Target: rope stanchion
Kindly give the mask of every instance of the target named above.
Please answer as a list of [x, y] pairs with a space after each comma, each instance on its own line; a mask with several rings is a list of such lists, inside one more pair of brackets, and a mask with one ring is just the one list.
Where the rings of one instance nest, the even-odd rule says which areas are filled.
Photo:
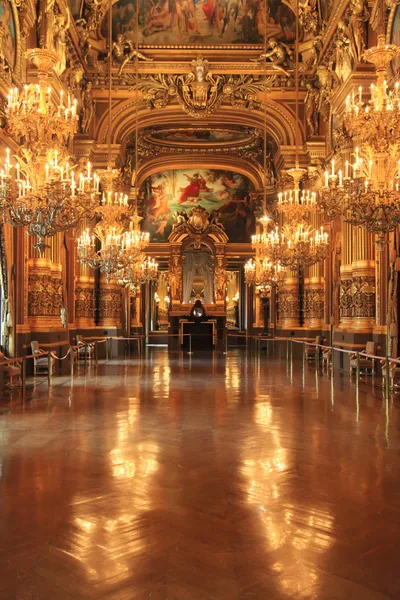
[[386, 356], [385, 361], [385, 396], [386, 400], [388, 400], [390, 396], [390, 363], [389, 358], [390, 357]]
[[359, 385], [360, 371], [359, 356], [360, 356], [359, 352], [356, 352], [356, 383], [357, 387]]
[[55, 360], [63, 361], [64, 360], [69, 356], [71, 350], [71, 346], [70, 348], [67, 352], [63, 357], [58, 357], [55, 353], [51, 351], [50, 353], [52, 358]]
[[74, 369], [74, 349], [72, 345], [70, 348], [70, 371], [71, 377], [73, 377]]
[[52, 380], [52, 353], [50, 352], [49, 351], [47, 355], [48, 359], [48, 384], [50, 387]]
[[23, 357], [22, 361], [21, 370], [21, 379], [23, 396], [25, 395], [26, 387], [27, 364], [27, 360], [26, 357]]

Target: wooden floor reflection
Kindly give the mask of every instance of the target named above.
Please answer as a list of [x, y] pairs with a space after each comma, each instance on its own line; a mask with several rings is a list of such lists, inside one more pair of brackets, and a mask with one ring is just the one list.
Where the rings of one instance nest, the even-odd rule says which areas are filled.
[[0, 599], [5, 600], [226, 600], [318, 599], [331, 600], [400, 598], [400, 580], [397, 563], [400, 552], [400, 423], [397, 402], [386, 404], [381, 393], [349, 382], [348, 377], [332, 381], [307, 364], [303, 374], [300, 361], [288, 368], [284, 360], [263, 357], [259, 363], [244, 352], [233, 351], [226, 357], [169, 355], [158, 349], [140, 365], [134, 360], [103, 363], [74, 379], [56, 379], [49, 392], [45, 382], [37, 387], [31, 399], [20, 405], [17, 396], [1, 401], [0, 432]]

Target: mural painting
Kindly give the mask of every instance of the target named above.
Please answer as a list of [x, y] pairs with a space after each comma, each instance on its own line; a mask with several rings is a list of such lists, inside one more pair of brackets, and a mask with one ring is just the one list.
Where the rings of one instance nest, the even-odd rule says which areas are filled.
[[186, 214], [196, 205], [202, 206], [210, 213], [214, 213], [224, 227], [231, 242], [250, 242], [250, 237], [255, 231], [255, 221], [253, 201], [250, 194], [254, 189], [252, 184], [245, 175], [223, 170], [184, 170], [166, 171], [152, 175], [146, 179], [141, 188], [144, 215], [143, 228], [150, 233], [151, 241], [167, 241], [172, 229], [177, 213]]
[[11, 3], [7, 0], [0, 0], [0, 35], [1, 45], [0, 52], [9, 68], [13, 69], [15, 64], [16, 50], [16, 33], [14, 17]]
[[[262, 44], [266, 28], [268, 38], [275, 38], [285, 43], [293, 43], [295, 36], [295, 19], [289, 3], [281, 0], [268, 0], [266, 15], [263, 1], [251, 0], [244, 2], [240, 0], [139, 0], [139, 43], [147, 45], [204, 44]], [[132, 0], [121, 0], [113, 6], [113, 37], [122, 34], [135, 43], [135, 10]], [[107, 18], [103, 23], [103, 35], [107, 35]]]

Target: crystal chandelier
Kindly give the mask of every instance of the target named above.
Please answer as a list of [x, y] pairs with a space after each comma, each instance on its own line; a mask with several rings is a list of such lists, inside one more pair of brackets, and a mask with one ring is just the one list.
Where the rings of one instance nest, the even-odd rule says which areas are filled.
[[97, 211], [101, 216], [101, 220], [95, 225], [91, 236], [88, 229], [84, 231], [78, 239], [77, 244], [77, 250], [78, 258], [82, 264], [86, 265], [92, 268], [97, 268], [106, 275], [106, 280], [109, 281], [111, 275], [124, 266], [124, 253], [128, 242], [125, 236], [125, 231], [129, 212], [128, 197], [126, 194], [109, 191], [103, 194], [103, 200]]
[[78, 125], [77, 104], [76, 99], [72, 99], [69, 92], [64, 100], [64, 92], [60, 90], [60, 95], [56, 106], [52, 99], [53, 93], [52, 87], [47, 85], [47, 80], [52, 70], [59, 60], [57, 53], [41, 48], [28, 51], [28, 59], [38, 68], [38, 83], [25, 85], [21, 91], [13, 87], [9, 92], [4, 112], [6, 122], [4, 130], [14, 138], [23, 138], [26, 144], [38, 151], [56, 146], [65, 146], [70, 139], [76, 134]]
[[22, 147], [16, 163], [12, 166], [8, 150], [4, 167], [0, 172], [0, 213], [3, 221], [15, 227], [26, 227], [28, 234], [36, 237], [37, 242], [32, 245], [42, 254], [48, 245], [45, 241], [45, 237], [50, 237], [61, 231], [76, 227], [84, 216], [90, 216], [98, 205], [99, 191], [99, 179], [96, 173], [92, 173], [89, 162], [86, 169], [78, 174], [75, 166], [70, 166], [65, 154], [59, 159], [57, 150], [47, 152], [45, 156], [37, 155]]
[[255, 285], [262, 296], [266, 296], [272, 288], [277, 287], [286, 277], [286, 273], [284, 267], [279, 263], [274, 262], [266, 258], [261, 258], [256, 260], [250, 259], [248, 260], [244, 267], [246, 284], [250, 286]]
[[357, 138], [360, 145], [367, 144], [376, 152], [387, 152], [393, 144], [397, 149], [400, 132], [400, 104], [399, 85], [398, 81], [393, 88], [389, 90], [386, 80], [386, 73], [391, 61], [400, 53], [400, 47], [385, 43], [385, 35], [378, 35], [378, 45], [366, 50], [362, 57], [376, 66], [377, 84], [371, 84], [368, 102], [363, 102], [364, 94], [362, 87], [358, 87], [358, 93], [354, 92], [346, 98], [346, 108], [344, 118], [344, 123], [351, 136]]
[[288, 220], [297, 220], [302, 218], [305, 212], [315, 211], [317, 207], [317, 197], [316, 193], [306, 189], [300, 190], [300, 182], [307, 174], [307, 170], [300, 168], [297, 163], [297, 166], [287, 171], [287, 174], [290, 175], [293, 181], [293, 188], [283, 191], [278, 194], [277, 205], [278, 210], [285, 215]]
[[138, 256], [136, 256], [135, 260], [130, 262], [116, 272], [115, 276], [119, 284], [124, 286], [128, 286], [136, 293], [137, 289], [144, 283], [157, 280], [158, 274], [158, 263], [153, 259], [142, 253]]
[[262, 258], [268, 258], [270, 261], [275, 262], [279, 261], [284, 251], [285, 239], [283, 235], [279, 235], [279, 230], [277, 225], [274, 230], [275, 231], [269, 232], [267, 230], [268, 226], [273, 222], [269, 217], [264, 217], [259, 218], [262, 228], [262, 232], [252, 236], [251, 241], [252, 248], [255, 250], [257, 257]]
[[377, 244], [382, 249], [386, 241], [386, 235], [400, 224], [399, 184], [400, 176], [400, 149], [399, 145], [400, 127], [400, 98], [398, 81], [391, 90], [384, 79], [390, 63], [400, 52], [400, 47], [390, 44], [385, 44], [385, 35], [378, 35], [378, 45], [367, 50], [364, 54], [364, 59], [376, 66], [377, 84], [371, 84], [369, 99], [364, 103], [365, 95], [362, 88], [347, 98], [344, 124], [352, 137], [360, 146], [356, 148], [354, 165], [350, 165], [346, 162], [344, 177], [341, 172], [336, 176], [332, 167], [332, 176], [325, 174], [325, 183], [323, 194], [331, 205], [333, 202], [332, 195], [337, 189], [336, 206], [332, 212], [342, 212], [345, 221], [361, 226], [377, 236]]
[[[343, 174], [342, 169], [335, 173], [335, 161], [332, 160], [330, 171], [326, 170], [324, 174], [324, 179], [318, 202], [320, 208], [324, 210], [325, 214], [331, 219], [335, 219], [339, 215], [343, 214], [343, 207], [345, 199], [345, 191]], [[348, 178], [348, 161], [346, 164], [346, 174]]]
[[15, 164], [11, 164], [9, 150], [3, 167], [0, 171], [0, 214], [3, 221], [15, 227], [26, 227], [28, 234], [36, 237], [38, 241], [34, 244], [41, 256], [46, 247], [45, 238], [75, 227], [84, 216], [90, 216], [98, 203], [99, 195], [99, 180], [96, 174], [92, 172], [90, 162], [84, 169], [72, 164], [66, 145], [76, 132], [77, 124], [76, 103], [68, 96], [67, 107], [64, 104], [62, 92], [57, 109], [52, 100], [52, 90], [46, 82], [50, 71], [58, 61], [57, 55], [44, 49], [34, 49], [29, 54], [30, 59], [38, 67], [39, 81], [37, 85], [25, 86], [21, 93], [16, 87], [10, 91], [4, 112], [6, 132], [22, 141]]
[[314, 232], [312, 226], [304, 219], [298, 222], [288, 222], [282, 228], [282, 233], [286, 241], [286, 247], [284, 247], [281, 258], [282, 265], [293, 269], [297, 269], [312, 266], [312, 265], [325, 259], [327, 255], [329, 246], [328, 235], [321, 226], [320, 231]]

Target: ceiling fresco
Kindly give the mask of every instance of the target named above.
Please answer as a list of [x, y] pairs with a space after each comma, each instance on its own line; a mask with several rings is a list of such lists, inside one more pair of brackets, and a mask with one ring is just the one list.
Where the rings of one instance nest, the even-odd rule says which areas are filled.
[[[293, 43], [295, 35], [295, 18], [289, 4], [278, 0], [268, 0], [266, 15], [264, 9], [264, 3], [258, 0], [254, 0], [244, 3], [239, 0], [140, 0], [139, 25], [139, 43], [152, 46], [169, 45], [262, 44], [266, 28], [268, 38], [275, 38], [285, 43]], [[131, 0], [121, 0], [113, 5], [113, 39], [120, 33], [135, 43], [135, 9]], [[103, 23], [103, 35], [107, 35], [107, 18]]]

